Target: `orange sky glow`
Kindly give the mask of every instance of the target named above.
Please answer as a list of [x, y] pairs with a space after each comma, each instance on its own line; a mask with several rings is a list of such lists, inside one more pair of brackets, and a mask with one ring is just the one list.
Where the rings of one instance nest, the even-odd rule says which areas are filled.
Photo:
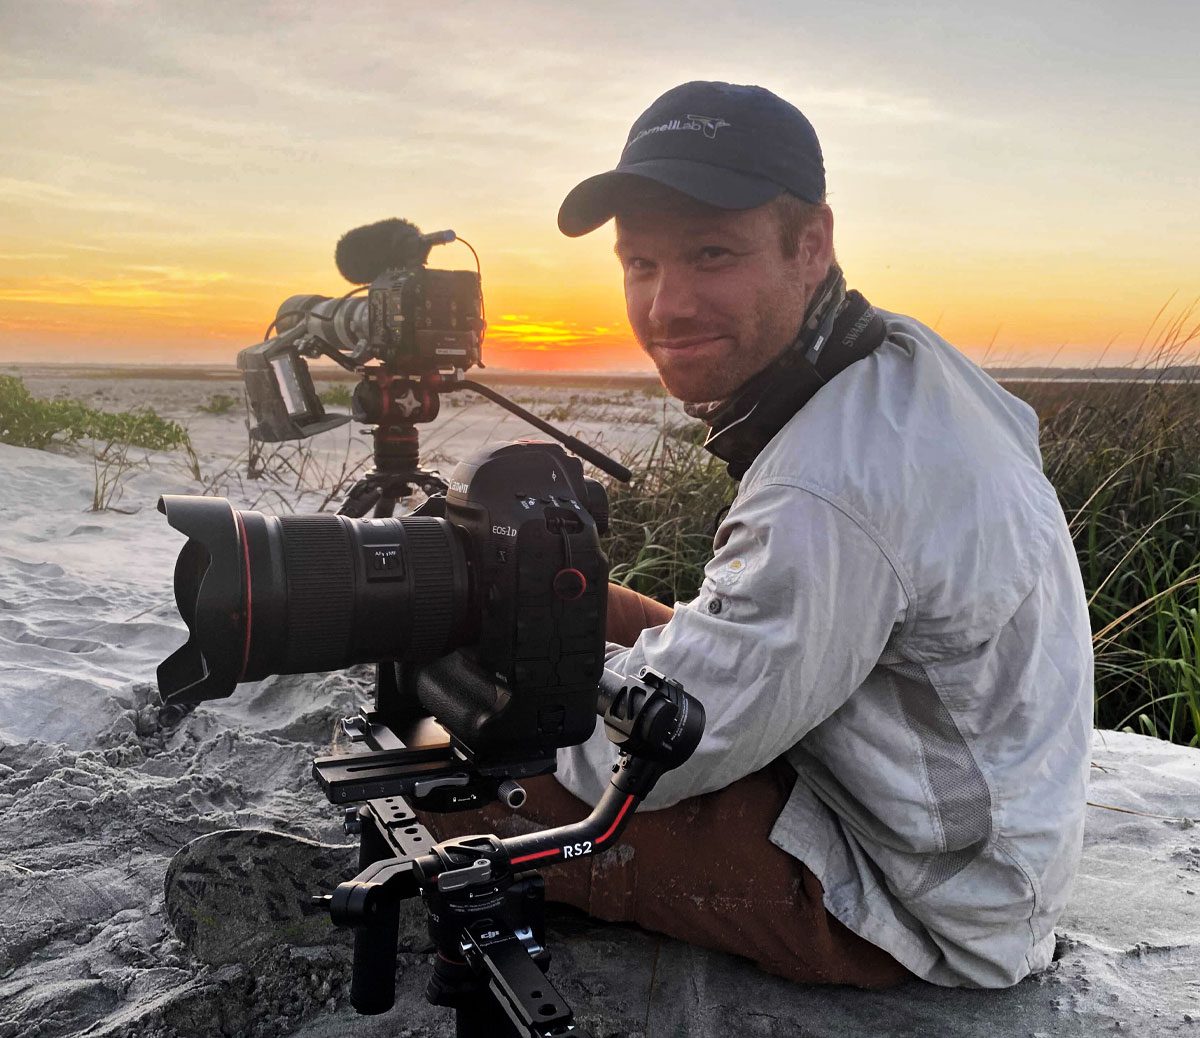
[[[678, 3], [655, 13], [623, 1], [592, 11], [518, 0], [504, 10], [475, 2], [395, 19], [389, 4], [233, 5], [214, 13], [167, 3], [6, 5], [0, 25], [0, 361], [233, 363], [237, 350], [259, 340], [283, 298], [303, 291], [340, 296], [347, 288], [332, 266], [333, 245], [346, 229], [389, 216], [407, 217], [426, 231], [451, 227], [472, 243], [481, 257], [489, 325], [484, 357], [488, 367], [553, 370], [651, 370], [628, 329], [610, 228], [570, 241], [554, 227], [558, 203], [576, 181], [614, 165], [629, 124], [660, 91], [692, 77], [763, 83], [808, 113], [823, 141], [838, 254], [849, 281], [878, 306], [923, 319], [969, 355], [992, 365], [1128, 363], [1200, 294], [1200, 105], [1200, 73], [1185, 44], [1200, 21], [1191, 5], [1127, 13], [1121, 4], [1014, 3], [985, 15], [939, 0], [919, 14], [879, 2], [799, 16], [789, 3], [761, 3], [752, 47], [721, 44], [748, 31], [726, 4]], [[668, 56], [652, 44], [685, 23], [708, 28]], [[452, 244], [432, 253], [432, 266], [473, 267], [468, 250]], [[376, 31], [399, 59], [350, 45]]]

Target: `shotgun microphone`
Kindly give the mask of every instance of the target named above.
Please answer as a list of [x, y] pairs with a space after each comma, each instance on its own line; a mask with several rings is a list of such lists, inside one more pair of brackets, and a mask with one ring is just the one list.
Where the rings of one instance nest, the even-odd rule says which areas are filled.
[[424, 234], [411, 222], [398, 218], [391, 218], [353, 229], [345, 233], [338, 242], [335, 251], [335, 265], [344, 278], [353, 284], [369, 284], [384, 271], [390, 269], [410, 269], [424, 265], [432, 246], [456, 241], [455, 231], [447, 230]]

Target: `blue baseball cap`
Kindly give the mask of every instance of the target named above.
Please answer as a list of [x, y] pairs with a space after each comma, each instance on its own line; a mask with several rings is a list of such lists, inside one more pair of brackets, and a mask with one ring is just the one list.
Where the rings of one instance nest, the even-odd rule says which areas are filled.
[[651, 180], [718, 208], [738, 210], [758, 207], [786, 191], [811, 204], [824, 200], [825, 176], [820, 144], [811, 123], [797, 108], [763, 87], [694, 80], [671, 89], [658, 98], [634, 123], [616, 168], [581, 181], [567, 196], [559, 209], [558, 222], [561, 232], [575, 238], [598, 228], [616, 214], [622, 196], [637, 179]]

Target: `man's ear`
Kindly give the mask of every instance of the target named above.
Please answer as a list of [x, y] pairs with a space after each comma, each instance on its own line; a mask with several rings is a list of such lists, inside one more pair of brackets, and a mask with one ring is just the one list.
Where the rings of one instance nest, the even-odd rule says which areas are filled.
[[815, 286], [822, 282], [827, 275], [833, 258], [833, 212], [827, 204], [821, 204], [815, 211], [801, 235], [798, 244], [797, 259], [802, 264], [805, 283]]

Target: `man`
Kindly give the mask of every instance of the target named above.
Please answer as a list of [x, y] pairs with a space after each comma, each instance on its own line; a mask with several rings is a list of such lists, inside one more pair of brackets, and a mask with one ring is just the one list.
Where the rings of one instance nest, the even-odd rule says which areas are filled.
[[[671, 609], [615, 587], [610, 595], [608, 667], [628, 674], [647, 664], [678, 681], [706, 705], [707, 731], [691, 761], [663, 777], [614, 852], [554, 871], [548, 892], [594, 913], [749, 957], [792, 979], [883, 987], [913, 975], [938, 984], [1002, 987], [1048, 965], [1080, 851], [1091, 726], [1092, 660], [1087, 609], [1072, 544], [1055, 492], [1042, 473], [1035, 414], [929, 329], [909, 318], [878, 311], [847, 287], [834, 257], [821, 148], [801, 112], [763, 88], [696, 82], [667, 91], [635, 122], [617, 168], [583, 182], [567, 196], [558, 218], [566, 235], [582, 235], [614, 218], [630, 323], [669, 391], [710, 426], [706, 447], [728, 462], [739, 491], [720, 527], [698, 599]], [[615, 751], [600, 731], [589, 743], [560, 752], [557, 778], [531, 781], [528, 815], [546, 826], [581, 818], [604, 790]]]

